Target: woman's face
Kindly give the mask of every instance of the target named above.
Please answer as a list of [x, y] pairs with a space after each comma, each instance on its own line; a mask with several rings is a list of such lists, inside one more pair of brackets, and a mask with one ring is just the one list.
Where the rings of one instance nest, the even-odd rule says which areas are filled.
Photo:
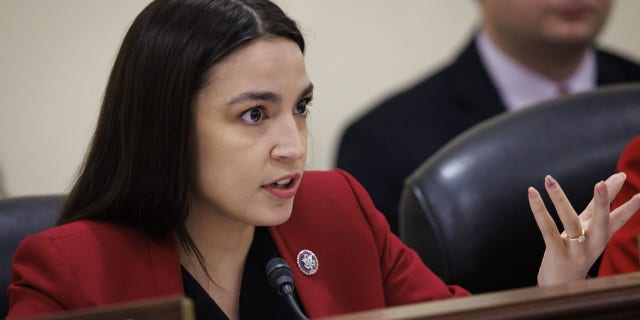
[[294, 42], [283, 38], [266, 38], [252, 41], [219, 62], [210, 72], [207, 86], [196, 94], [195, 104], [196, 160], [196, 184], [190, 202], [190, 215], [194, 214], [241, 224], [266, 226], [281, 224], [290, 217], [293, 202], [306, 162], [307, 132], [307, 106], [311, 100], [313, 87], [307, 75], [302, 52]]

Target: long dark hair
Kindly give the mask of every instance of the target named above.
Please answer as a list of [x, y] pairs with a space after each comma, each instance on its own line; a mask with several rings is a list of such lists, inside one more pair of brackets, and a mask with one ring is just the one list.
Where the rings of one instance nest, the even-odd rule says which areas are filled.
[[183, 244], [192, 242], [183, 226], [189, 211], [188, 198], [194, 177], [194, 123], [193, 106], [195, 93], [206, 85], [208, 73], [217, 62], [241, 46], [255, 39], [266, 37], [283, 37], [293, 40], [304, 53], [304, 40], [295, 22], [288, 18], [280, 8], [267, 0], [156, 0], [149, 4], [136, 18], [125, 37], [117, 57], [106, 89], [96, 130], [77, 180], [65, 202], [58, 225], [82, 219], [109, 221], [131, 226], [156, 239], [162, 239], [176, 230]]

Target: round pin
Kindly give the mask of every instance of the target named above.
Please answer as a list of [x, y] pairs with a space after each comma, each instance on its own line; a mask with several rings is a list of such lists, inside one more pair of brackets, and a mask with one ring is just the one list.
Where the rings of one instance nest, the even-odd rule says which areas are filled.
[[303, 274], [307, 275], [311, 275], [315, 274], [318, 270], [318, 260], [315, 254], [311, 250], [304, 249], [299, 252], [296, 259], [298, 268]]

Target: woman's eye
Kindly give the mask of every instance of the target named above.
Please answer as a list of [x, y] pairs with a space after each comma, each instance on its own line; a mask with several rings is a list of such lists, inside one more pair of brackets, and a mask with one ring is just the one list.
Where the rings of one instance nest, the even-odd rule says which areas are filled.
[[265, 115], [264, 110], [260, 107], [255, 107], [248, 110], [241, 114], [240, 118], [247, 123], [251, 124], [255, 124], [259, 123], [263, 119]]
[[311, 98], [307, 98], [300, 100], [297, 104], [294, 111], [295, 114], [298, 115], [306, 116], [308, 113], [308, 106], [309, 108], [311, 102]]

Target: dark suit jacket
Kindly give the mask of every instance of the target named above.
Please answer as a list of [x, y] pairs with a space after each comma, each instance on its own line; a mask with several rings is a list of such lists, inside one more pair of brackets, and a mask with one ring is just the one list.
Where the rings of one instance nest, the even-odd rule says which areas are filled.
[[[640, 266], [638, 242], [638, 237], [640, 234], [640, 211], [638, 211], [627, 221], [625, 225], [616, 232], [608, 243], [601, 260], [598, 276], [603, 276], [640, 271]], [[640, 136], [636, 136], [629, 144], [622, 153], [617, 165], [617, 172], [625, 172], [627, 176], [625, 183], [614, 200], [611, 207], [613, 209], [620, 206], [640, 192]]]
[[[339, 148], [336, 166], [350, 172], [368, 191], [378, 209], [386, 215], [393, 231], [397, 234], [399, 202], [404, 179], [431, 155], [452, 139], [470, 127], [482, 121], [506, 110], [497, 90], [484, 66], [476, 49], [476, 44], [472, 41], [450, 65], [405, 91], [394, 96], [385, 101], [348, 126], [343, 135]], [[597, 51], [597, 84], [602, 85], [623, 82], [640, 81], [640, 65], [603, 51]]]
[[[447, 286], [425, 266], [415, 252], [405, 246], [390, 230], [383, 215], [376, 210], [363, 188], [345, 172], [335, 170], [327, 172], [306, 172], [295, 200], [291, 217], [286, 223], [269, 229], [279, 254], [293, 269], [297, 293], [310, 318], [469, 294], [457, 286]], [[183, 294], [183, 290], [177, 241], [174, 235], [162, 241], [152, 240], [135, 229], [109, 223], [84, 220], [53, 228], [24, 240], [16, 251], [12, 265], [12, 280], [9, 288], [10, 302], [9, 319], [25, 316], [168, 295]], [[319, 267], [316, 274], [307, 277], [296, 266], [297, 253], [307, 248], [317, 254]]]

